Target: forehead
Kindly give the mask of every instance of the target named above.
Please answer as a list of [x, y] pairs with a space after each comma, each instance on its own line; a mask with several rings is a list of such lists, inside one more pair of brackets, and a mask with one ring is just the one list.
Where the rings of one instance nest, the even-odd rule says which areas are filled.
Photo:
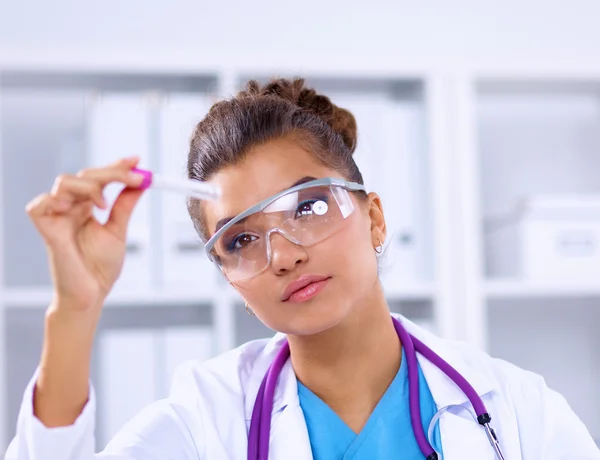
[[299, 179], [306, 176], [320, 177], [341, 177], [341, 175], [319, 162], [315, 156], [292, 141], [283, 139], [259, 146], [251, 150], [241, 164], [225, 168], [211, 177], [210, 182], [220, 187], [222, 195], [218, 202], [204, 202], [204, 212], [209, 235], [213, 233], [217, 222], [222, 219], [234, 216], [260, 201], [273, 195], [289, 187]]

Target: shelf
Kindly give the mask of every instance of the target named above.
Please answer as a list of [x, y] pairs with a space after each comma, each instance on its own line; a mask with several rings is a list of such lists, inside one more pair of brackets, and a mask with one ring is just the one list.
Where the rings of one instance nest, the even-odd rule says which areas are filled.
[[[214, 302], [217, 296], [199, 292], [194, 292], [179, 290], [172, 290], [168, 291], [150, 291], [143, 293], [129, 292], [117, 293], [113, 293], [107, 298], [106, 307], [133, 307], [162, 306], [170, 304], [182, 305], [185, 304], [193, 304], [195, 305]], [[8, 288], [3, 291], [1, 301], [9, 308], [21, 307], [26, 308], [46, 308], [52, 297], [52, 290], [49, 288]], [[220, 295], [233, 300], [237, 294], [230, 289], [224, 289]]]
[[[145, 293], [127, 292], [114, 292], [107, 298], [106, 307], [163, 306], [167, 304], [174, 304], [179, 305], [188, 304], [212, 303], [218, 300], [234, 303], [241, 300], [238, 293], [229, 286], [224, 286], [217, 292], [212, 293], [193, 292], [186, 290], [149, 291]], [[46, 308], [52, 297], [52, 288], [31, 287], [33, 288], [7, 288], [2, 291], [0, 301], [9, 308], [21, 307], [26, 308]], [[423, 300], [427, 301], [434, 300], [435, 292], [433, 283], [425, 283], [400, 284], [396, 287], [385, 286], [386, 297], [390, 300]]]
[[384, 282], [384, 292], [388, 300], [396, 300], [403, 301], [401, 300], [431, 301], [435, 300], [436, 294], [434, 283], [426, 282], [408, 282], [404, 285], [402, 281], [393, 284]]
[[536, 298], [559, 297], [600, 297], [600, 281], [595, 283], [589, 282], [575, 283], [577, 282], [559, 283], [544, 283], [508, 278], [500, 279], [489, 280], [485, 282], [485, 294], [487, 298], [507, 299], [514, 298]]

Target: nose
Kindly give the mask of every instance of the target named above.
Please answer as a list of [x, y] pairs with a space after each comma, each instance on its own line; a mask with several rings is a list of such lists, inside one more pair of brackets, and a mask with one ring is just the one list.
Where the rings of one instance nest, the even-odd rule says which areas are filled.
[[271, 249], [271, 269], [277, 274], [282, 274], [293, 269], [298, 265], [308, 260], [308, 255], [304, 247], [291, 241], [284, 235], [274, 231], [270, 236], [269, 240]]

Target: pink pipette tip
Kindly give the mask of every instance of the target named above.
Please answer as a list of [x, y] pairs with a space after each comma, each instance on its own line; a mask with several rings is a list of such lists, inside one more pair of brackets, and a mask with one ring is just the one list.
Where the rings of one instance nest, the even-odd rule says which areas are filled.
[[139, 174], [143, 176], [143, 180], [139, 186], [137, 187], [142, 190], [148, 189], [151, 186], [152, 182], [152, 172], [150, 171], [138, 168], [132, 168], [132, 172]]

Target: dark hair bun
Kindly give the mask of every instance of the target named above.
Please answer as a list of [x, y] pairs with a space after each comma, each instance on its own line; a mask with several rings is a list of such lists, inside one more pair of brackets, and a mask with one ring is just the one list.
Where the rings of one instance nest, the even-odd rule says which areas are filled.
[[305, 87], [305, 80], [301, 78], [289, 79], [277, 78], [262, 86], [255, 80], [248, 81], [246, 89], [239, 93], [238, 97], [276, 96], [289, 101], [302, 109], [315, 115], [324, 121], [334, 132], [342, 137], [344, 143], [352, 153], [355, 149], [357, 137], [357, 127], [355, 118], [350, 111], [339, 107], [332, 103], [328, 97], [317, 93], [314, 89]]

